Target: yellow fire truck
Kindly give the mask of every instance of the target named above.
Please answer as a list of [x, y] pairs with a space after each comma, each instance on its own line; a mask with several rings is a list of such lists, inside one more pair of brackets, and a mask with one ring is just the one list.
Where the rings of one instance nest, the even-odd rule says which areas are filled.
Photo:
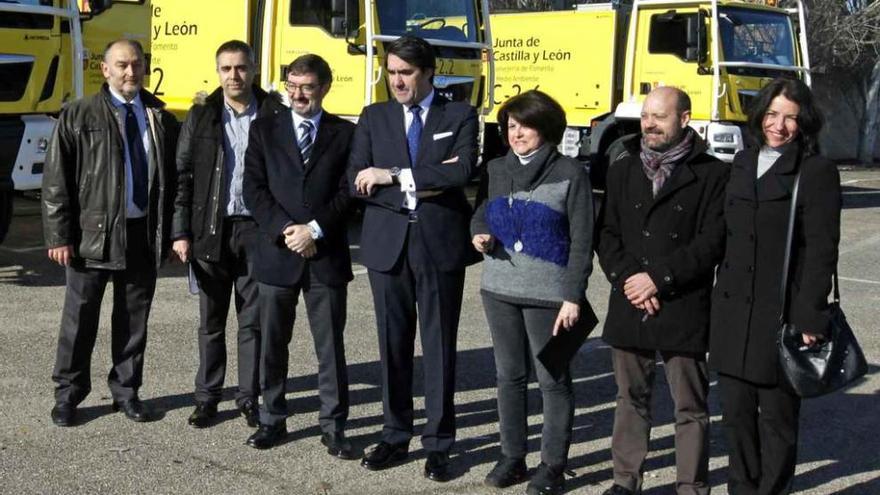
[[[638, 131], [641, 104], [645, 96], [657, 85], [677, 86], [691, 95], [693, 106], [691, 125], [708, 141], [712, 154], [728, 162], [743, 145], [743, 126], [748, 105], [759, 89], [777, 75], [800, 74], [809, 84], [809, 64], [802, 4], [788, 11], [769, 4], [727, 0], [635, 0], [631, 3], [580, 4], [572, 8], [569, 2], [556, 1], [554, 10], [541, 12], [493, 12], [491, 18], [496, 76], [494, 104], [500, 105], [506, 98], [535, 87], [555, 97], [566, 110], [569, 127], [561, 147], [563, 154], [579, 157], [590, 163], [593, 182], [601, 188], [610, 151], [622, 136]], [[486, 147], [499, 146], [494, 112], [487, 120]]]
[[383, 73], [385, 44], [404, 34], [412, 34], [425, 38], [437, 49], [438, 63], [434, 84], [438, 91], [455, 100], [467, 100], [477, 107], [486, 104], [489, 40], [486, 23], [488, 0], [188, 0], [151, 0], [152, 25], [150, 34], [151, 76], [149, 89], [166, 102], [171, 110], [181, 115], [190, 107], [194, 93], [213, 90], [217, 83], [213, 54], [218, 44], [230, 39], [246, 39], [255, 49], [258, 59], [261, 86], [267, 89], [280, 89], [286, 77], [285, 68], [298, 55], [309, 52], [323, 56], [334, 71], [333, 87], [324, 104], [328, 110], [344, 117], [356, 118], [364, 105], [389, 98]]

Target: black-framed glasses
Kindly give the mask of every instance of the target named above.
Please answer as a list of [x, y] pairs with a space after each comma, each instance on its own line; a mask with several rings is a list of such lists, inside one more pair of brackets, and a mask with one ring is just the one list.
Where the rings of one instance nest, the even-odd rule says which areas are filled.
[[294, 91], [299, 90], [305, 95], [310, 95], [314, 93], [320, 87], [315, 84], [305, 84], [299, 85], [288, 81], [283, 85], [287, 91], [291, 93], [296, 92]]

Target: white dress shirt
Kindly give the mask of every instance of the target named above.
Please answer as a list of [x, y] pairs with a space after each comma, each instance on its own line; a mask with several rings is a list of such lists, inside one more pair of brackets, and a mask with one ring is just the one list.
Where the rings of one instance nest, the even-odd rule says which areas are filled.
[[[398, 177], [400, 185], [400, 190], [405, 193], [403, 206], [410, 210], [415, 210], [418, 204], [416, 184], [415, 183], [411, 168], [402, 168]], [[418, 104], [421, 108], [420, 118], [422, 122], [423, 133], [429, 110], [435, 94], [433, 90], [423, 99]], [[405, 129], [405, 133], [408, 133], [414, 116], [410, 110], [411, 106], [403, 106]]]
[[[323, 114], [323, 110], [319, 110], [316, 114], [309, 118], [302, 117], [294, 111], [292, 109], [291, 111], [297, 144], [303, 137], [303, 129], [299, 126], [305, 121], [310, 121], [312, 124], [311, 139], [312, 145], [312, 149], [314, 149], [314, 144], [317, 140], [317, 134], [321, 118]], [[306, 224], [313, 229], [313, 239], [321, 239], [324, 235], [320, 226], [314, 218]]]

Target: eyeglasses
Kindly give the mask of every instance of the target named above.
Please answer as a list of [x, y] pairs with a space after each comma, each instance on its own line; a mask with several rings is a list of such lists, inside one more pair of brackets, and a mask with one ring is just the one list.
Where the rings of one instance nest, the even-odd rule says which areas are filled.
[[299, 90], [305, 95], [310, 95], [314, 93], [320, 86], [313, 84], [305, 84], [299, 85], [292, 83], [288, 81], [283, 85], [288, 92], [293, 93], [297, 90]]

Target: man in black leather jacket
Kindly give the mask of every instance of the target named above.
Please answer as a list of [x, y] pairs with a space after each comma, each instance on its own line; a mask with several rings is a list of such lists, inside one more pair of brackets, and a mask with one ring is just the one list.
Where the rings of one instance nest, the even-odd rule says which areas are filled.
[[177, 151], [178, 185], [173, 225], [174, 251], [182, 262], [190, 262], [200, 288], [199, 368], [195, 378], [195, 408], [187, 422], [196, 429], [210, 426], [215, 420], [226, 373], [226, 325], [231, 295], [234, 287], [238, 325], [238, 378], [237, 407], [251, 427], [258, 425], [259, 366], [261, 338], [257, 282], [253, 275], [252, 250], [258, 227], [242, 197], [242, 178], [250, 124], [268, 94], [253, 84], [256, 68], [252, 49], [245, 42], [234, 40], [222, 43], [215, 55], [220, 87], [207, 97], [198, 99], [191, 109], [183, 126]]
[[108, 280], [113, 282], [112, 343], [112, 366], [107, 379], [113, 399], [113, 410], [121, 410], [134, 422], [148, 421], [150, 413], [139, 399], [149, 311], [155, 289], [157, 269], [170, 247], [170, 225], [176, 178], [174, 161], [178, 124], [161, 101], [143, 89], [145, 58], [140, 43], [123, 39], [108, 44], [101, 66], [106, 82], [98, 94], [74, 102], [62, 111], [48, 150], [42, 186], [44, 237], [50, 259], [66, 267], [66, 291], [53, 378], [56, 384], [52, 421], [59, 426], [73, 425], [77, 406], [91, 390], [90, 362], [98, 328], [101, 303]]

